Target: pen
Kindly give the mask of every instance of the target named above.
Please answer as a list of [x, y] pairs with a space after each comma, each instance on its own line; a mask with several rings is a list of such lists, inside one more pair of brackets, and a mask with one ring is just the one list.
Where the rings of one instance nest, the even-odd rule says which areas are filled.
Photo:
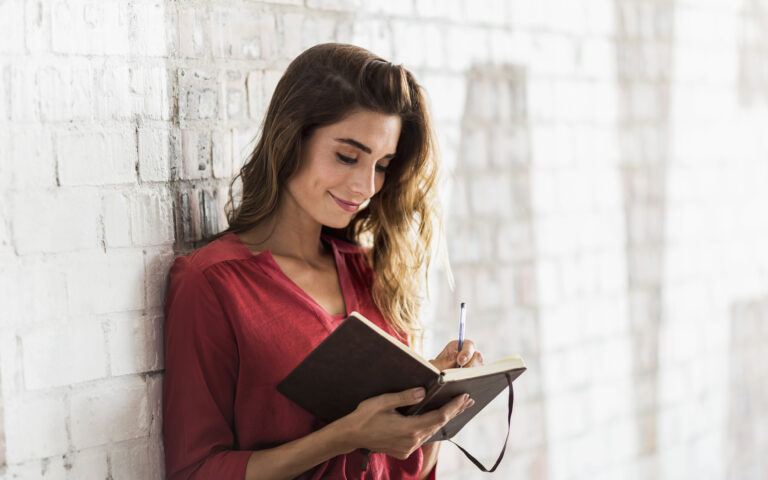
[[[460, 353], [463, 347], [465, 331], [466, 311], [466, 303], [462, 302], [460, 306], [459, 328], [458, 347], [458, 352]], [[460, 364], [457, 368], [461, 368]]]

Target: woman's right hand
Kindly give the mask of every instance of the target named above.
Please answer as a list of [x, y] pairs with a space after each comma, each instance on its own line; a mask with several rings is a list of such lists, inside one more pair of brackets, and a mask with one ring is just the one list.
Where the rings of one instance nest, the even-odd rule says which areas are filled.
[[440, 408], [423, 414], [412, 416], [404, 416], [394, 409], [399, 407], [417, 404], [423, 400], [424, 388], [415, 388], [401, 392], [378, 395], [361, 402], [353, 412], [337, 421], [345, 433], [345, 443], [350, 451], [359, 448], [366, 448], [374, 452], [381, 452], [399, 459], [406, 459], [443, 426], [473, 404], [474, 400], [468, 398], [466, 394], [457, 396]]

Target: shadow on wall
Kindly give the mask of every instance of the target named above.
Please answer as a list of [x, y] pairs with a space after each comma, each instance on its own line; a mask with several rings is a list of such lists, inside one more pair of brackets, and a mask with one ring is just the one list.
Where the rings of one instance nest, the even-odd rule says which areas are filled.
[[744, 0], [742, 23], [740, 30], [742, 37], [739, 44], [738, 83], [739, 99], [743, 107], [753, 106], [760, 98], [768, 104], [768, 67], [765, 61], [765, 49], [768, 44], [768, 6], [759, 0]]
[[[531, 188], [530, 122], [527, 105], [527, 71], [517, 66], [474, 65], [466, 74], [466, 101], [459, 128], [458, 151], [446, 201], [446, 234], [452, 266], [456, 276], [456, 289], [452, 291], [445, 281], [437, 287], [437, 318], [453, 318], [459, 301], [467, 301], [470, 308], [470, 337], [482, 346], [484, 357], [489, 361], [511, 354], [522, 354], [530, 371], [517, 381], [516, 410], [525, 411], [527, 415], [514, 415], [507, 453], [497, 474], [539, 479], [547, 477], [546, 422], [542, 386], [540, 382], [540, 333]], [[467, 446], [486, 465], [493, 464], [506, 432], [506, 425], [499, 420], [506, 415], [506, 399], [502, 394], [478, 416], [471, 426], [456, 436], [457, 443]], [[477, 469], [465, 459], [458, 450], [446, 449], [441, 455], [439, 472], [452, 478], [468, 478], [477, 474]], [[453, 322], [436, 322], [437, 338], [454, 338]]]
[[763, 478], [768, 470], [768, 458], [765, 454], [768, 450], [768, 437], [765, 433], [768, 422], [768, 364], [765, 360], [765, 354], [768, 350], [768, 295], [763, 297], [733, 304], [730, 310], [730, 353], [728, 375], [730, 380], [728, 386], [728, 449], [727, 453], [728, 478]]
[[[664, 0], [657, 2], [628, 2], [617, 0], [615, 6], [617, 37], [616, 41], [620, 153], [627, 245], [626, 251], [633, 366], [634, 409], [641, 456], [655, 459], [658, 452], [658, 421], [655, 404], [659, 391], [659, 348], [663, 313], [661, 308], [664, 285], [665, 219], [667, 208], [667, 173], [670, 161], [670, 74], [673, 68], [674, 0]], [[648, 34], [654, 40], [649, 46]], [[639, 94], [650, 90], [649, 96]], [[640, 404], [638, 399], [648, 399]]]

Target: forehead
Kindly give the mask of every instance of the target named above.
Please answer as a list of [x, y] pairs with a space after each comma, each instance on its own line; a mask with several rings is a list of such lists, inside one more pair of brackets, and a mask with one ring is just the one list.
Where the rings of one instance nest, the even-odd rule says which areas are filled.
[[386, 154], [395, 152], [400, 135], [401, 125], [401, 118], [397, 115], [362, 110], [354, 112], [338, 122], [318, 129], [316, 133], [326, 141], [337, 143], [335, 138], [352, 138], [370, 148], [373, 154]]

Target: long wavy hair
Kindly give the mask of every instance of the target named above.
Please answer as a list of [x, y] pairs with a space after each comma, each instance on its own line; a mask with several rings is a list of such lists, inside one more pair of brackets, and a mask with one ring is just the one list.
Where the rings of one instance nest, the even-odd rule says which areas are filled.
[[[442, 234], [442, 222], [436, 190], [438, 171], [435, 142], [429, 114], [422, 88], [406, 68], [389, 62], [360, 47], [345, 44], [327, 43], [311, 47], [293, 60], [277, 84], [264, 119], [260, 136], [252, 154], [232, 181], [225, 210], [229, 225], [218, 237], [229, 232], [244, 232], [268, 218], [276, 211], [285, 182], [300, 169], [303, 150], [309, 137], [316, 128], [341, 121], [345, 116], [362, 109], [380, 113], [398, 115], [401, 120], [401, 131], [395, 155], [388, 168], [382, 188], [353, 218], [348, 226], [333, 233], [352, 242], [371, 248], [370, 266], [374, 272], [372, 296], [376, 305], [393, 328], [418, 348], [423, 340], [423, 328], [418, 316], [426, 285], [433, 238]], [[233, 196], [235, 181], [242, 181], [240, 202], [236, 203]]]

